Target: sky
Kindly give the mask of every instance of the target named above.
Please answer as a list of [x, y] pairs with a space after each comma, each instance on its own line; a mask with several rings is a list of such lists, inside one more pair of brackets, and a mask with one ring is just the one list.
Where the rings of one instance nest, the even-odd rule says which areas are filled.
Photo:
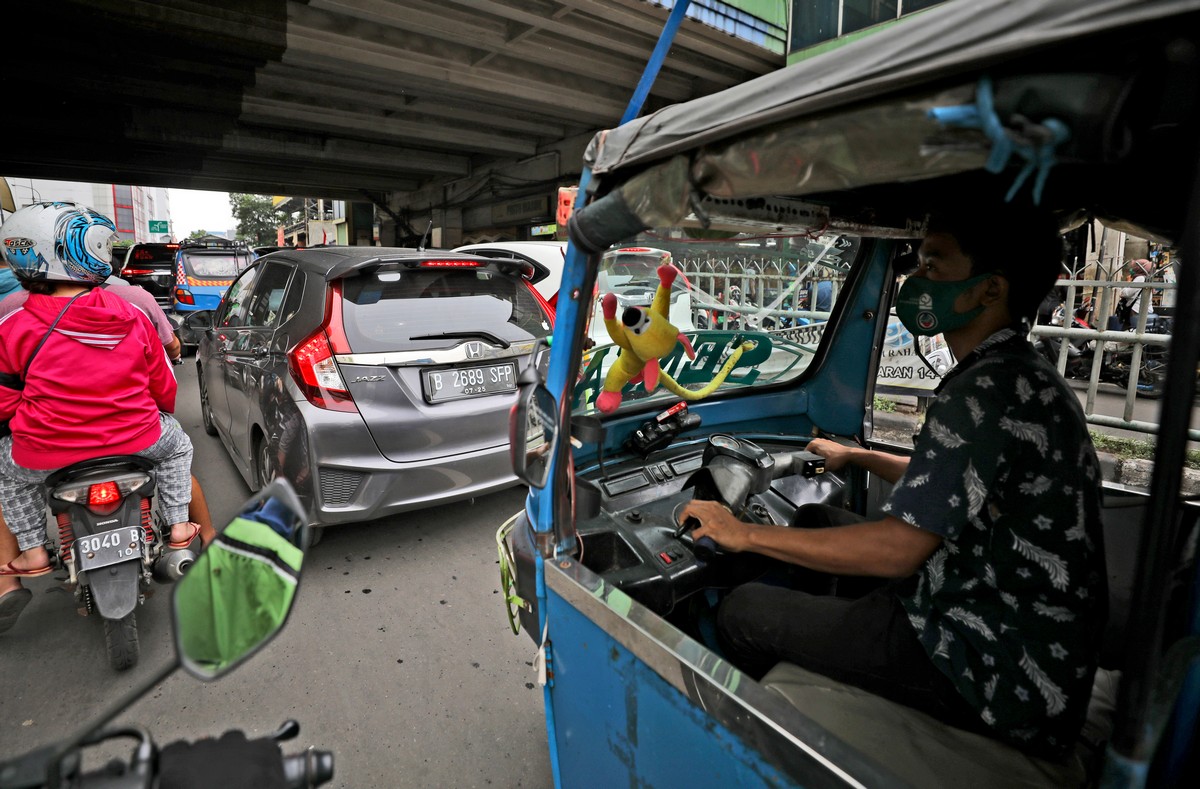
[[230, 209], [228, 193], [177, 189], [168, 189], [174, 234], [176, 239], [184, 239], [197, 230], [224, 232], [234, 228], [235, 222]]

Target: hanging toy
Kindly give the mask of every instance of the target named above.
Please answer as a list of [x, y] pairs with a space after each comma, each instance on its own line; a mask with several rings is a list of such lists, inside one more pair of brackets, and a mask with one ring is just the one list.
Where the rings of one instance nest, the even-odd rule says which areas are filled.
[[605, 326], [612, 341], [621, 349], [617, 359], [606, 375], [602, 390], [596, 401], [597, 410], [606, 414], [615, 411], [622, 401], [622, 390], [627, 383], [642, 383], [647, 392], [653, 392], [661, 381], [668, 390], [688, 400], [700, 399], [715, 390], [733, 368], [743, 352], [753, 347], [754, 343], [744, 343], [738, 346], [713, 381], [700, 390], [686, 390], [660, 368], [659, 360], [673, 351], [677, 343], [682, 343], [689, 359], [696, 359], [696, 353], [688, 338], [668, 320], [671, 288], [678, 272], [673, 266], [665, 264], [658, 267], [659, 284], [650, 307], [632, 306], [625, 308], [617, 320], [617, 300], [614, 294], [605, 294], [602, 303]]

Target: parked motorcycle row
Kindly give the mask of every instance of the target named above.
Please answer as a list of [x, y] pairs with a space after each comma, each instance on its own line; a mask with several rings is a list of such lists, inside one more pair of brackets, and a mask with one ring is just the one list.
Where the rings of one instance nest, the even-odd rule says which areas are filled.
[[[1099, 382], [1126, 387], [1134, 370], [1135, 343], [1100, 341], [1094, 338], [1078, 337], [1066, 339], [1065, 367], [1061, 370], [1067, 379], [1091, 380], [1098, 344], [1100, 348]], [[1166, 374], [1167, 345], [1143, 344], [1136, 372], [1136, 387], [1138, 394], [1150, 397], [1161, 396]], [[1041, 336], [1035, 332], [1032, 338], [1034, 345], [1052, 365], [1058, 367], [1064, 339]], [[1173, 316], [1161, 313], [1151, 313], [1146, 316], [1145, 334], [1171, 335]], [[1069, 328], [1092, 330], [1096, 329], [1088, 321], [1086, 311], [1080, 308], [1072, 315]], [[1063, 327], [1065, 320], [1065, 311], [1060, 308], [1049, 321], [1050, 326]], [[1112, 330], [1131, 331], [1137, 327], [1114, 323]]]

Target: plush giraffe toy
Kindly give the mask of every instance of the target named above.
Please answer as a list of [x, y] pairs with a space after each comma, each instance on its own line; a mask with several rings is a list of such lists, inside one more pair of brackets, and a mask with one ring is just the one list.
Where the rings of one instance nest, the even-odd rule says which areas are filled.
[[595, 403], [601, 413], [611, 413], [621, 404], [623, 387], [630, 382], [643, 384], [647, 391], [654, 391], [658, 386], [660, 375], [659, 359], [673, 351], [677, 342], [682, 342], [689, 359], [695, 359], [695, 352], [688, 338], [668, 321], [671, 288], [678, 272], [673, 266], [665, 264], [658, 267], [659, 284], [650, 307], [632, 306], [625, 308], [618, 321], [616, 295], [609, 293], [602, 298], [602, 306], [605, 326], [611, 339], [621, 350], [617, 359], [606, 375], [602, 391]]

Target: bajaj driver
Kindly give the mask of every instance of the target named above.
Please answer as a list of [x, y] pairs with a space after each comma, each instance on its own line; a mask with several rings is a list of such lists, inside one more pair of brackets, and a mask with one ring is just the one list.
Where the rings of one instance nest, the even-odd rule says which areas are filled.
[[918, 252], [919, 268], [904, 282], [897, 299], [897, 315], [913, 335], [943, 334], [959, 362], [940, 384], [909, 459], [819, 439], [807, 445], [834, 471], [855, 464], [895, 484], [880, 520], [868, 520], [800, 509], [794, 522], [828, 528], [795, 528], [742, 523], [718, 502], [691, 501], [680, 514], [701, 520], [694, 537], [709, 536], [728, 551], [752, 551], [827, 574], [889, 579], [853, 600], [755, 583], [734, 589], [717, 612], [720, 641], [732, 663], [759, 679], [777, 662], [787, 661], [926, 712], [950, 724], [1001, 739], [1031, 753], [1056, 757], [1076, 741], [1086, 713], [1108, 606], [1100, 516], [1100, 469], [1077, 398], [1057, 373], [1027, 342], [1028, 324], [1060, 271], [1062, 247], [1056, 224], [1038, 211], [1006, 208], [933, 218]]

